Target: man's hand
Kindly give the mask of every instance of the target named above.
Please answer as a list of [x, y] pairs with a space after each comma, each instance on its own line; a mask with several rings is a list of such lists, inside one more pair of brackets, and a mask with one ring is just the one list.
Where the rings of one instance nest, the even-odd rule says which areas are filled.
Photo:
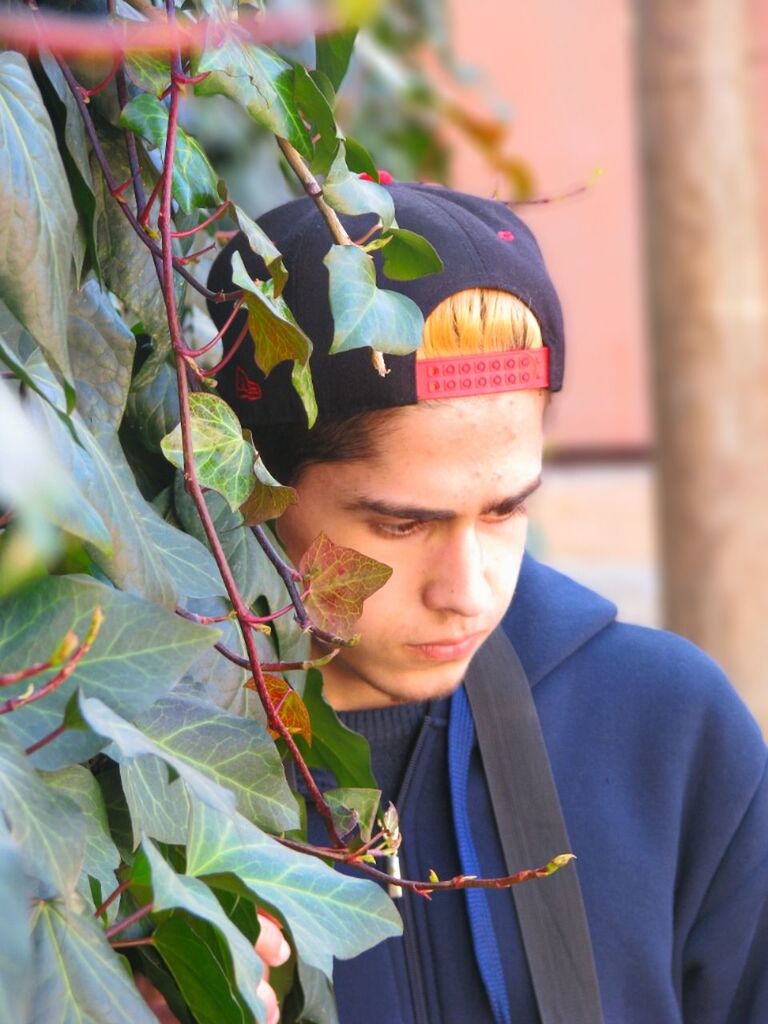
[[[257, 988], [257, 994], [265, 1006], [267, 1014], [267, 1024], [278, 1024], [280, 1013], [276, 995], [268, 981], [270, 968], [279, 966], [286, 962], [292, 952], [281, 931], [279, 925], [270, 915], [260, 912], [258, 916], [260, 928], [260, 933], [255, 946], [256, 953], [263, 961], [263, 976]], [[150, 1008], [156, 1015], [160, 1024], [178, 1024], [178, 1020], [171, 1012], [165, 1000], [158, 990], [143, 975], [136, 975], [135, 980], [137, 987]]]

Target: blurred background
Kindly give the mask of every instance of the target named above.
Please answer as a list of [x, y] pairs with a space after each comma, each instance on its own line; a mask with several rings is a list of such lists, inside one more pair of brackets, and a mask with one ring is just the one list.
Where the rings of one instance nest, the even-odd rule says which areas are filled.
[[[377, 164], [400, 178], [440, 181], [474, 193], [513, 200], [538, 237], [563, 302], [568, 337], [566, 387], [551, 405], [545, 486], [533, 502], [530, 547], [537, 556], [616, 601], [623, 619], [671, 628], [693, 639], [721, 662], [768, 733], [768, 630], [762, 620], [768, 605], [768, 305], [766, 286], [768, 139], [768, 0], [634, 0], [544, 0], [537, 4], [476, 0], [391, 0], [357, 37], [354, 60], [339, 97], [338, 118], [342, 128], [369, 148]], [[242, 205], [255, 216], [292, 194], [274, 150], [250, 121], [234, 132], [232, 106], [218, 114], [208, 102], [185, 113]], [[312, 66], [313, 54], [299, 46], [288, 52]]]

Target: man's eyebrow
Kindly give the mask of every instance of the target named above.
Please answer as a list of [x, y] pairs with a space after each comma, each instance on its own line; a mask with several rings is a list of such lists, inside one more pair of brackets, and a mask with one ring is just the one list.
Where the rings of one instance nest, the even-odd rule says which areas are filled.
[[[434, 509], [397, 503], [365, 496], [360, 496], [344, 504], [344, 510], [366, 512], [397, 519], [419, 522], [452, 520], [457, 517], [454, 510]], [[510, 513], [531, 495], [541, 485], [541, 477], [538, 477], [519, 492], [497, 502], [492, 503], [481, 510], [481, 514], [486, 515], [492, 513], [502, 515]]]

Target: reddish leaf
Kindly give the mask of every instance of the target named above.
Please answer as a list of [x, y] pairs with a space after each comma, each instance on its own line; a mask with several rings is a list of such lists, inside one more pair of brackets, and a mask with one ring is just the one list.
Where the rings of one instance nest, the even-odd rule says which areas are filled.
[[322, 629], [347, 639], [352, 636], [355, 623], [361, 617], [364, 601], [384, 585], [391, 575], [391, 568], [352, 549], [334, 545], [325, 534], [321, 533], [302, 557], [299, 568], [308, 582], [309, 590], [305, 605], [315, 625]]
[[[260, 457], [257, 457], [254, 465], [255, 485], [253, 490], [240, 509], [246, 526], [254, 526], [268, 520], [278, 518], [288, 506], [299, 500], [295, 488], [282, 485], [272, 477], [264, 465]], [[249, 435], [249, 431], [245, 431], [245, 435]]]
[[[301, 697], [283, 678], [269, 674], [265, 674], [264, 679], [269, 695], [279, 719], [291, 734], [298, 734], [311, 745], [312, 739], [311, 721], [308, 710]], [[255, 681], [251, 677], [245, 684], [246, 688], [256, 690]], [[269, 729], [270, 733], [275, 739], [279, 735], [275, 730]]]

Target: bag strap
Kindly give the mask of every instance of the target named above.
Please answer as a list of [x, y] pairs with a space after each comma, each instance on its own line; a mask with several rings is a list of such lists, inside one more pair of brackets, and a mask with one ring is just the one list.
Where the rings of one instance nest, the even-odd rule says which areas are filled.
[[[464, 681], [473, 716], [495, 818], [508, 872], [537, 867], [571, 848], [530, 686], [517, 654], [499, 627], [474, 656]], [[542, 1024], [602, 1024], [603, 1018], [590, 938], [580, 886], [574, 866], [568, 866], [545, 880], [529, 882], [511, 888]]]

